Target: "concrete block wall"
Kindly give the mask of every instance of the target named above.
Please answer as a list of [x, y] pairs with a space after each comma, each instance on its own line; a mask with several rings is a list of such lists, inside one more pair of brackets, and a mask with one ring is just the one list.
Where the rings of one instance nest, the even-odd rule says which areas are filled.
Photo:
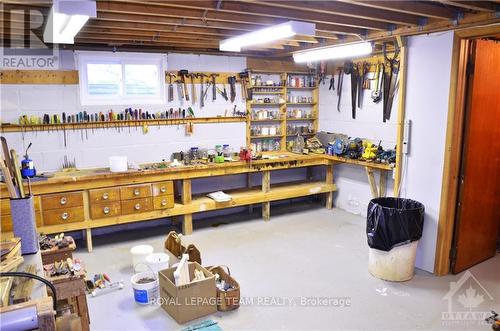
[[[345, 134], [354, 138], [358, 137], [368, 139], [377, 145], [380, 140], [384, 149], [394, 148], [396, 141], [396, 127], [398, 94], [394, 98], [390, 121], [383, 123], [382, 118], [382, 101], [376, 104], [371, 99], [371, 90], [364, 90], [362, 101], [362, 107], [356, 109], [356, 119], [352, 119], [351, 92], [351, 75], [344, 75], [340, 100], [340, 111], [337, 110], [338, 99], [337, 91], [329, 90], [328, 78], [324, 84], [320, 85], [319, 98], [319, 129], [323, 131]], [[372, 198], [364, 167], [349, 165], [339, 165], [335, 167], [334, 177], [338, 190], [335, 195], [334, 202], [335, 206], [356, 214], [366, 216], [368, 203]], [[393, 183], [392, 174], [388, 174], [387, 194], [392, 194]], [[335, 85], [337, 89], [338, 75], [335, 75]], [[371, 88], [375, 89], [375, 81], [372, 81]], [[377, 184], [379, 179], [377, 170], [376, 175]], [[375, 74], [371, 73], [370, 78]]]
[[[123, 155], [128, 156], [129, 162], [140, 163], [160, 161], [169, 157], [174, 152], [188, 149], [193, 146], [212, 148], [217, 144], [227, 143], [236, 151], [246, 144], [245, 137], [246, 130], [244, 122], [235, 123], [194, 125], [194, 134], [186, 137], [184, 125], [149, 127], [149, 134], [144, 134], [141, 128], [124, 128], [119, 132], [115, 129], [66, 130], [66, 146], [64, 146], [64, 131], [25, 133], [9, 133], [5, 134], [11, 146], [20, 152], [25, 150], [29, 142], [34, 142], [29, 154], [36, 162], [37, 171], [59, 171], [65, 155], [71, 160], [75, 159], [79, 168], [108, 167], [108, 156]], [[82, 107], [79, 102], [79, 85], [1, 85], [1, 109], [0, 116], [2, 121], [16, 123], [22, 114], [41, 116], [45, 113], [72, 114], [85, 110], [90, 113], [113, 110], [122, 111], [126, 106], [107, 105]], [[182, 54], [167, 54], [167, 70], [187, 69], [193, 71], [239, 72], [246, 68], [246, 57], [234, 57]], [[174, 101], [165, 105], [129, 105], [133, 108], [140, 108], [144, 111], [155, 112], [192, 106], [197, 117], [213, 117], [231, 112], [235, 104], [239, 110], [245, 110], [245, 104], [241, 98], [241, 89], [237, 86], [237, 96], [234, 104], [225, 101], [218, 95], [217, 100], [213, 102], [210, 94], [204, 108], [200, 109], [199, 102], [195, 105], [185, 102], [180, 102], [176, 94]], [[74, 69], [75, 65], [70, 52], [62, 51], [62, 66], [66, 69]], [[199, 83], [197, 89], [199, 95]]]

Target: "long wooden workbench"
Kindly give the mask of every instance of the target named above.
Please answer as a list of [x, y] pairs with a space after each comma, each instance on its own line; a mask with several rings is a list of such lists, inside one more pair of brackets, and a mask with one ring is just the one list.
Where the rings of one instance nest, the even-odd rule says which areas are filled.
[[[112, 173], [105, 169], [82, 170], [69, 173], [59, 173], [45, 181], [32, 183], [32, 192], [35, 196], [35, 209], [39, 233], [53, 233], [84, 230], [86, 234], [88, 249], [92, 251], [92, 236], [90, 231], [94, 228], [178, 216], [182, 216], [182, 228], [184, 234], [190, 234], [193, 228], [192, 221], [192, 214], [226, 208], [256, 204], [262, 204], [262, 215], [264, 220], [270, 220], [270, 203], [274, 201], [326, 193], [326, 208], [333, 208], [333, 193], [336, 189], [333, 178], [333, 165], [339, 163], [354, 163], [354, 161], [319, 154], [299, 155], [285, 152], [268, 154], [269, 159], [255, 160], [250, 163], [242, 162], [228, 162], [221, 164], [210, 164], [151, 170], [133, 170], [121, 173]], [[203, 195], [193, 195], [191, 189], [191, 179], [251, 173], [262, 173], [262, 184], [255, 187], [249, 184], [247, 188], [227, 191], [233, 198], [229, 203], [218, 203]], [[301, 168], [314, 166], [326, 166], [326, 175], [324, 180], [299, 182], [271, 185], [271, 173], [275, 170]], [[12, 230], [8, 199], [1, 199], [2, 233], [9, 235]], [[382, 171], [391, 170], [391, 166], [362, 162], [368, 170], [377, 169]], [[6, 185], [2, 184], [0, 191], [2, 198], [7, 196]], [[180, 192], [174, 191], [175, 181], [180, 181]]]

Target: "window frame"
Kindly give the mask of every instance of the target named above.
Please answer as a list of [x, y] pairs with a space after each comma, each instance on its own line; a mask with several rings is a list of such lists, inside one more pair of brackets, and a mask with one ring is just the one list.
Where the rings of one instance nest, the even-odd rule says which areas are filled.
[[[86, 52], [80, 51], [75, 53], [75, 58], [79, 73], [79, 80], [80, 102], [82, 106], [99, 105], [127, 105], [142, 104], [162, 105], [166, 104], [165, 87], [165, 82], [166, 56], [162, 54], [126, 53], [98, 52]], [[100, 96], [90, 95], [88, 89], [88, 77], [87, 64], [119, 64], [121, 67], [121, 75], [119, 95], [107, 96]], [[138, 64], [155, 65], [158, 69], [158, 93], [153, 96], [149, 96], [125, 95], [125, 65], [136, 65]]]

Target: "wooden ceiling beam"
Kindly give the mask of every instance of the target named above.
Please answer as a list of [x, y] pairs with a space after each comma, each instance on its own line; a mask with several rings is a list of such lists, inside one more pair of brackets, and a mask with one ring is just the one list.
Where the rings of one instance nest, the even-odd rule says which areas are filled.
[[284, 8], [293, 9], [297, 9], [310, 12], [334, 14], [344, 16], [350, 17], [404, 25], [417, 25], [419, 20], [419, 15], [414, 15], [403, 13], [399, 13], [387, 10], [373, 8], [369, 9], [365, 7], [334, 1], [309, 1], [305, 2], [301, 1], [284, 1], [250, 0], [242, 0], [243, 2], [254, 3], [264, 6]]
[[420, 15], [425, 17], [441, 19], [452, 19], [456, 18], [457, 10], [451, 8], [447, 8], [430, 2], [402, 1], [375, 1], [367, 0], [363, 1], [357, 0], [338, 0], [338, 1], [371, 8], [380, 9], [403, 13], [411, 13], [415, 15]]
[[461, 8], [464, 9], [475, 11], [484, 12], [495, 12], [496, 10], [497, 5], [495, 3], [488, 1], [452, 1], [438, 0], [439, 3], [443, 3], [443, 4]]
[[[217, 2], [201, 0], [197, 1], [169, 1], [162, 2], [142, 1], [138, 3], [134, 2], [140, 7], [145, 5], [158, 8], [167, 7], [177, 10], [183, 9], [191, 11], [202, 10], [209, 10], [205, 14], [206, 19], [227, 20], [233, 21], [238, 19], [242, 19], [247, 22], [251, 21], [265, 23], [263, 19], [270, 18], [274, 20], [279, 18], [288, 20], [292, 19], [318, 23], [346, 26], [364, 29], [375, 30], [384, 30], [388, 27], [387, 23], [372, 20], [352, 18], [328, 13], [312, 13], [302, 10], [277, 8], [262, 6], [258, 4], [232, 1], [225, 1], [221, 2], [221, 6], [217, 9]], [[269, 24], [277, 24], [282, 22], [277, 21]]]

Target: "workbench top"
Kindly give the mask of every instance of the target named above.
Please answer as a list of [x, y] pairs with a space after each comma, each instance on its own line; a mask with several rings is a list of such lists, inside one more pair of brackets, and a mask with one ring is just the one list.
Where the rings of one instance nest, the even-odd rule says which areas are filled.
[[[107, 168], [86, 169], [71, 171], [62, 171], [55, 173], [53, 177], [43, 180], [32, 182], [32, 189], [34, 194], [40, 194], [120, 185], [138, 184], [153, 181], [174, 180], [256, 172], [264, 170], [276, 170], [317, 165], [327, 165], [333, 163], [348, 163], [362, 165], [384, 170], [391, 170], [391, 165], [378, 164], [357, 160], [353, 160], [321, 154], [302, 155], [289, 152], [270, 152], [263, 154], [263, 158], [249, 162], [239, 161], [220, 163], [201, 164], [175, 167], [152, 169], [136, 169], [118, 173], [112, 172]], [[7, 196], [5, 184], [2, 183], [0, 187], [2, 198]], [[25, 184], [26, 192], [29, 187]]]

